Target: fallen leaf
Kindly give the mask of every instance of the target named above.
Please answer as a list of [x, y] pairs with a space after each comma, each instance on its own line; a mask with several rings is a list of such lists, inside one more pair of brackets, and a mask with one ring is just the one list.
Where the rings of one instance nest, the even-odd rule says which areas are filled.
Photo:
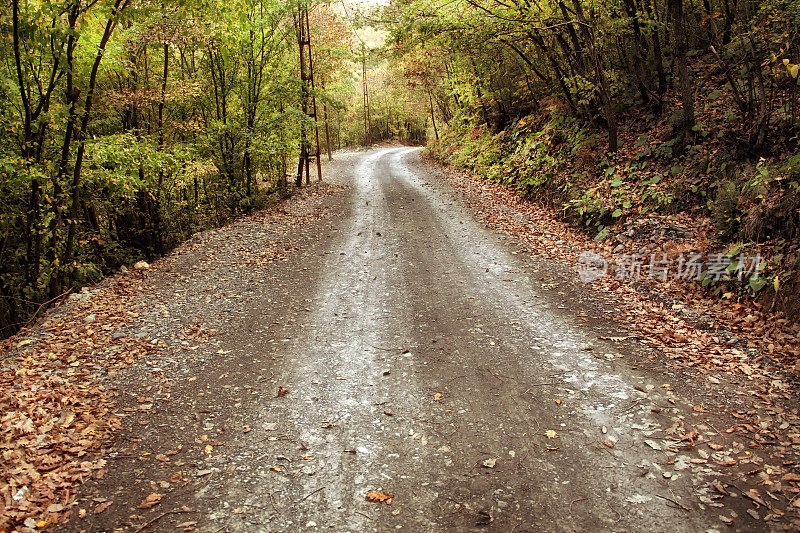
[[556, 405], [561, 405], [563, 403], [562, 400], [563, 399], [558, 398], [556, 399], [555, 400]]
[[496, 464], [497, 460], [496, 458], [489, 458], [491, 459], [487, 459], [482, 462], [482, 465], [487, 468], [494, 468]]
[[547, 430], [545, 433], [546, 437], [549, 438], [556, 438], [558, 437], [558, 433], [556, 431], [552, 430]]
[[393, 496], [392, 494], [388, 494], [381, 492], [374, 491], [366, 493], [366, 499], [371, 502], [391, 504]]
[[62, 418], [61, 423], [62, 427], [67, 428], [72, 424], [75, 419], [75, 413], [71, 411], [66, 411], [62, 414]]
[[615, 442], [609, 438], [608, 438], [603, 441], [603, 444], [609, 448], [613, 448], [615, 446]]
[[160, 502], [163, 496], [162, 494], [154, 493], [150, 493], [145, 499], [138, 507], [138, 508], [142, 509], [146, 509], [150, 508], [154, 506]]
[[693, 429], [687, 433], [682, 437], [680, 439], [681, 442], [685, 441], [689, 441], [692, 444], [694, 444], [694, 439], [698, 438], [699, 434], [697, 430]]
[[112, 501], [109, 501], [101, 503], [94, 508], [94, 514], [99, 514], [106, 510], [107, 508], [111, 506], [113, 502]]
[[439, 401], [443, 398], [443, 394], [441, 393], [435, 393], [433, 397], [434, 401]]
[[290, 392], [289, 389], [287, 389], [281, 386], [279, 386], [277, 394], [277, 397], [281, 397], [284, 396]]
[[177, 471], [170, 476], [169, 481], [173, 483], [177, 483], [181, 481], [182, 479], [182, 473], [181, 471]]

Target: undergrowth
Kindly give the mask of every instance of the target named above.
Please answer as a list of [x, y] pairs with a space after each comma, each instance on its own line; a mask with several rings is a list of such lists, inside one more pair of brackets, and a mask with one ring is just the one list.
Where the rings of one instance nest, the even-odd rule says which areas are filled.
[[563, 219], [601, 240], [625, 221], [684, 213], [713, 228], [713, 239], [701, 253], [725, 253], [736, 269], [736, 258], [745, 254], [762, 258], [758, 277], [742, 280], [732, 275], [716, 280], [704, 279], [700, 282], [721, 294], [733, 291], [798, 318], [800, 311], [800, 153], [790, 151], [757, 160], [736, 157], [734, 150], [724, 150], [723, 133], [711, 134], [719, 129], [699, 123], [687, 144], [664, 133], [668, 119], [643, 127], [632, 119], [626, 131], [627, 143], [615, 154], [604, 153], [604, 136], [554, 108], [518, 119], [501, 132], [494, 132], [465, 120], [453, 120], [441, 133], [439, 141], [429, 142], [428, 153], [439, 162], [508, 187], [525, 198], [558, 210]]

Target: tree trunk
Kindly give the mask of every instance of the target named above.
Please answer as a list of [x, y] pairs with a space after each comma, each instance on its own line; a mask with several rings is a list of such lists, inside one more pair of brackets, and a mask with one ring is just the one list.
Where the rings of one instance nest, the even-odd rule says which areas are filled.
[[328, 116], [327, 108], [327, 104], [323, 102], [323, 109], [325, 129], [325, 135], [326, 149], [329, 161], [333, 161], [332, 154], [330, 138], [330, 132]]
[[432, 124], [434, 129], [435, 135], [437, 142], [439, 141], [439, 136], [435, 118], [435, 111], [431, 91], [428, 87], [428, 93], [430, 105], [430, 109]]
[[63, 269], [60, 273], [60, 280], [59, 285], [63, 287], [68, 266], [72, 262], [73, 250], [77, 229], [77, 221], [80, 204], [81, 170], [85, 151], [85, 141], [93, 100], [93, 95], [97, 79], [97, 74], [106, 46], [117, 23], [119, 14], [126, 8], [130, 0], [116, 0], [113, 8], [106, 23], [104, 32], [99, 44], [91, 70], [81, 120], [81, 126], [76, 135], [77, 149], [76, 158], [73, 170], [72, 191], [72, 201], [70, 213], [70, 223], [62, 261]]
[[668, 6], [671, 19], [674, 65], [678, 83], [678, 90], [681, 96], [683, 109], [681, 114], [680, 129], [686, 132], [695, 126], [694, 101], [687, 61], [687, 46], [684, 23], [683, 0], [668, 0]]
[[618, 148], [618, 136], [616, 111], [611, 96], [610, 86], [607, 78], [602, 66], [601, 58], [595, 44], [595, 37], [586, 19], [583, 13], [579, 0], [573, 0], [573, 4], [575, 8], [578, 19], [582, 24], [583, 31], [588, 47], [589, 54], [594, 67], [595, 72], [600, 88], [600, 95], [604, 111], [609, 139], [608, 146], [610, 152], [616, 152]]

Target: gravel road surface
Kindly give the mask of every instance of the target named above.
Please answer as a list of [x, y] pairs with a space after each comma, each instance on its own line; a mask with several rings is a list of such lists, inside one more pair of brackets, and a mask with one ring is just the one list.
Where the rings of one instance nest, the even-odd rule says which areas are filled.
[[[89, 512], [66, 525], [70, 531], [140, 530], [261, 531], [704, 531], [723, 527], [704, 492], [721, 467], [704, 451], [679, 449], [680, 421], [694, 416], [687, 404], [652, 372], [633, 369], [626, 355], [575, 312], [576, 301], [549, 289], [544, 276], [565, 271], [564, 267], [517, 252], [514, 242], [483, 227], [415, 148], [396, 147], [341, 154], [326, 170], [328, 185], [286, 204], [287, 220], [253, 216], [221, 229], [199, 235], [148, 271], [141, 315], [123, 334], [145, 336], [162, 349], [111, 379], [120, 394], [126, 427], [110, 451], [106, 477], [86, 485], [81, 503]], [[368, 502], [369, 491], [391, 496], [391, 502]], [[97, 499], [114, 503], [98, 514], [90, 509]], [[713, 428], [699, 424], [699, 431], [715, 436]]]

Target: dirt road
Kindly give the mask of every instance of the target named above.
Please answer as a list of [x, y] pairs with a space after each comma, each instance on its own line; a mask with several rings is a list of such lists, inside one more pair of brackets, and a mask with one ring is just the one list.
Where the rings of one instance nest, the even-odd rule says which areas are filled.
[[[301, 226], [252, 218], [198, 237], [151, 269], [141, 315], [123, 334], [145, 336], [162, 349], [110, 380], [122, 393], [126, 428], [110, 453], [106, 477], [85, 487], [80, 506], [89, 511], [66, 525], [68, 530], [100, 531], [120, 528], [174, 531], [177, 524], [206, 531], [458, 531], [484, 527], [496, 531], [702, 531], [724, 527], [719, 510], [708, 506], [707, 487], [718, 475], [726, 456], [680, 447], [683, 423], [698, 415], [659, 376], [632, 369], [631, 354], [622, 353], [575, 311], [589, 293], [560, 294], [549, 289], [544, 274], [577, 277], [564, 266], [518, 254], [513, 242], [482, 227], [452, 191], [422, 162], [419, 149], [391, 148], [342, 155], [327, 170], [328, 180], [343, 186], [289, 205], [287, 212], [305, 217]], [[391, 504], [368, 502], [365, 496], [372, 491], [393, 495]], [[712, 426], [692, 424], [707, 439], [721, 438]], [[91, 511], [97, 501], [114, 502], [99, 514]]]

